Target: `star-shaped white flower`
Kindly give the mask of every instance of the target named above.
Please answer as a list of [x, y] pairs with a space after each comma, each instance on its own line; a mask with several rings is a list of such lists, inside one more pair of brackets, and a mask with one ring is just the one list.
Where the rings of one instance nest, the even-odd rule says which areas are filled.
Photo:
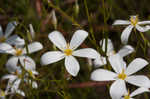
[[[22, 65], [25, 69], [27, 68], [31, 68], [32, 70], [35, 69], [35, 63], [33, 59], [26, 55], [27, 53], [27, 48], [25, 47], [19, 46], [13, 47], [10, 45], [6, 43], [2, 43], [0, 49], [2, 53], [7, 53], [13, 55], [13, 56], [9, 58], [6, 64], [6, 69], [7, 67], [8, 71], [12, 71], [12, 69], [14, 69], [14, 73], [18, 67], [17, 64], [18, 66], [18, 62], [22, 63], [21, 64], [21, 67]], [[34, 42], [32, 43], [28, 45], [27, 44], [29, 54], [36, 52], [42, 49], [43, 47], [41, 43], [37, 42]]]
[[8, 23], [7, 27], [5, 31], [5, 32], [4, 34], [1, 25], [0, 28], [0, 44], [5, 42], [6, 43], [13, 45], [21, 45], [25, 44], [24, 40], [22, 39], [17, 35], [10, 36], [17, 25], [16, 21], [15, 21]]
[[128, 92], [126, 88], [125, 87], [126, 90], [124, 94], [122, 95], [124, 96], [119, 99], [134, 99], [136, 98], [132, 98], [135, 96], [141, 94], [145, 92], [150, 92], [148, 88], [141, 87], [137, 89], [130, 94], [129, 89]]
[[149, 30], [150, 29], [150, 25], [149, 27], [148, 25], [143, 27], [139, 25], [141, 25], [150, 24], [150, 21], [141, 21], [139, 22], [138, 16], [130, 16], [130, 20], [117, 20], [112, 24], [115, 25], [128, 25], [123, 31], [121, 36], [121, 40], [123, 44], [126, 44], [128, 41], [129, 36], [133, 28], [135, 28], [139, 31], [141, 32], [145, 32]]
[[37, 88], [37, 83], [34, 81], [32, 81], [28, 79], [28, 78], [30, 74], [30, 77], [34, 78], [36, 74], [37, 76], [38, 74], [39, 73], [34, 70], [32, 70], [29, 68], [26, 69], [27, 71], [28, 72], [23, 75], [22, 73], [22, 69], [20, 68], [19, 67], [16, 71], [15, 73], [12, 69], [13, 74], [12, 72], [12, 74], [8, 74], [2, 77], [2, 80], [8, 79], [8, 83], [6, 88], [6, 92], [9, 93], [17, 93], [23, 96], [25, 96], [25, 94], [21, 89], [20, 91], [19, 87], [22, 79], [25, 83], [30, 84], [31, 84], [33, 88]]
[[63, 36], [60, 32], [56, 31], [53, 32], [49, 34], [49, 38], [56, 47], [57, 47], [62, 51], [51, 51], [44, 54], [41, 58], [41, 63], [44, 65], [50, 64], [58, 61], [64, 58], [65, 58], [65, 65], [66, 69], [72, 76], [76, 76], [78, 74], [79, 70], [80, 69], [79, 64], [75, 57], [74, 56], [84, 57], [89, 58], [97, 58], [98, 56], [98, 55], [97, 51], [91, 48], [86, 48], [78, 50], [76, 50], [86, 38], [87, 38], [88, 34], [86, 31], [82, 30], [77, 30], [74, 34], [72, 38], [70, 43], [67, 43]]
[[118, 99], [118, 96], [123, 94], [125, 91], [125, 87], [122, 86], [125, 86], [125, 82], [127, 82], [134, 85], [148, 88], [150, 87], [150, 79], [149, 81], [148, 77], [141, 75], [131, 75], [135, 73], [146, 66], [148, 63], [147, 61], [141, 58], [137, 58], [132, 61], [128, 66], [127, 68], [126, 65], [122, 58], [121, 59], [120, 55], [117, 54], [112, 57], [111, 55], [109, 58], [108, 57], [110, 63], [112, 67], [115, 72], [116, 73], [103, 69], [98, 69], [93, 72], [92, 71], [91, 78], [92, 80], [99, 81], [116, 81], [111, 85], [110, 90], [110, 94], [113, 99]]
[[[132, 46], [128, 45], [126, 45], [118, 51], [118, 53], [115, 52], [113, 44], [111, 40], [109, 38], [108, 41], [107, 46], [107, 50], [106, 54], [108, 57], [112, 56], [113, 58], [113, 55], [118, 54], [122, 57], [120, 58], [122, 58], [132, 53], [133, 51], [134, 53], [134, 48]], [[101, 67], [99, 66], [106, 65], [107, 64], [106, 57], [100, 56], [98, 58], [94, 60], [94, 65], [97, 67]], [[101, 46], [103, 51], [105, 52], [105, 43], [106, 45], [105, 41], [106, 43], [105, 39], [104, 39], [100, 41], [100, 46]]]

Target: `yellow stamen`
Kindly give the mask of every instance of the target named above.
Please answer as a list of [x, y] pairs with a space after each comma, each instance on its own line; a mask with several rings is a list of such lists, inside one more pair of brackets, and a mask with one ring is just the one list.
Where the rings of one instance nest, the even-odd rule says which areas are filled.
[[1, 43], [6, 41], [6, 38], [4, 37], [0, 37], [0, 41]]
[[22, 53], [22, 49], [16, 49], [16, 56], [20, 56]]
[[29, 75], [33, 78], [35, 78], [35, 76], [34, 76], [32, 71], [30, 70], [28, 70]]
[[72, 55], [72, 49], [66, 49], [65, 48], [64, 53], [68, 56]]
[[128, 94], [124, 96], [124, 99], [130, 99], [130, 93], [128, 89]]
[[136, 26], [136, 25], [138, 22], [139, 21], [138, 16], [131, 16], [130, 19], [131, 24], [134, 26]]
[[126, 79], [127, 75], [125, 74], [125, 70], [123, 68], [122, 73], [118, 74], [118, 78], [124, 80]]
[[72, 55], [73, 50], [69, 48], [69, 44], [67, 44], [67, 47], [64, 51], [64, 53], [68, 56]]

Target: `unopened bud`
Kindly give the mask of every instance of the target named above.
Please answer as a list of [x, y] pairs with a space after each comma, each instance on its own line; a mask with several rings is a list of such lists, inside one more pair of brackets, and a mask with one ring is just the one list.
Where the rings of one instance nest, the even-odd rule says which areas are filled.
[[79, 7], [78, 0], [76, 0], [75, 3], [75, 15], [78, 16], [79, 12]]
[[32, 42], [32, 41], [35, 37], [35, 32], [33, 28], [32, 24], [29, 24], [29, 30], [27, 30], [27, 36], [29, 41]]
[[53, 23], [55, 30], [57, 27], [57, 20], [55, 12], [55, 10], [52, 10], [51, 13], [52, 25]]

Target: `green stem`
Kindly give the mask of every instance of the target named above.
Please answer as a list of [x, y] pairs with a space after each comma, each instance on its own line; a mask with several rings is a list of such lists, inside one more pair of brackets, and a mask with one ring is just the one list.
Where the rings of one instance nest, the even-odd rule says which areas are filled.
[[86, 12], [86, 14], [88, 18], [89, 26], [90, 30], [89, 28], [93, 41], [94, 41], [95, 44], [96, 42], [95, 37], [93, 31], [91, 19], [91, 17], [90, 17], [87, 5], [87, 1], [85, 0], [84, 0], [84, 4]]

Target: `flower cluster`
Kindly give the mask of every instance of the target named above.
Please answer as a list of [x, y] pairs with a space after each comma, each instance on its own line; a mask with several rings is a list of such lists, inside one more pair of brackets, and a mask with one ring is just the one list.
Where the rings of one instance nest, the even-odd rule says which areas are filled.
[[27, 54], [30, 54], [38, 51], [42, 49], [43, 47], [41, 43], [39, 42], [33, 42], [30, 44], [26, 45], [28, 47], [25, 47], [25, 42], [26, 41], [17, 35], [14, 35], [10, 36], [13, 31], [17, 25], [16, 22], [10, 22], [7, 27], [7, 28], [4, 35], [2, 31], [2, 27], [0, 32], [1, 38], [0, 49], [0, 53], [3, 53], [12, 55], [13, 56], [9, 58], [6, 64], [6, 68], [10, 74], [8, 74], [2, 77], [2, 80], [8, 79], [8, 83], [6, 87], [5, 91], [2, 91], [1, 89], [1, 97], [6, 97], [4, 96], [12, 94], [17, 93], [23, 96], [25, 96], [25, 94], [20, 88], [19, 90], [19, 86], [22, 81], [27, 84], [32, 85], [33, 88], [37, 88], [38, 86], [36, 82], [28, 78], [32, 78], [35, 79], [35, 75], [38, 75], [38, 73], [36, 70], [36, 65], [33, 59], [28, 56]]
[[[148, 77], [144, 75], [136, 75], [134, 74], [148, 65], [148, 63], [145, 59], [141, 58], [135, 58], [128, 66], [124, 58], [135, 51], [131, 45], [125, 45], [128, 41], [129, 36], [133, 28], [141, 32], [145, 32], [150, 30], [150, 25], [142, 26], [139, 25], [150, 24], [150, 21], [145, 21], [139, 22], [138, 16], [131, 16], [129, 21], [120, 20], [116, 20], [113, 25], [129, 25], [123, 31], [121, 36], [121, 40], [124, 45], [118, 52], [116, 52], [112, 42], [110, 39], [102, 39], [100, 42], [100, 47], [105, 54], [106, 55], [101, 55], [98, 51], [92, 48], [86, 48], [78, 49], [79, 47], [84, 41], [88, 36], [88, 32], [81, 30], [77, 30], [73, 35], [70, 41], [71, 42], [67, 42], [62, 34], [58, 31], [54, 31], [48, 34], [48, 38], [58, 49], [44, 53], [41, 57], [41, 64], [44, 65], [53, 64], [59, 61], [64, 59], [64, 65], [67, 71], [71, 76], [76, 77], [79, 73], [80, 67], [79, 63], [75, 57], [82, 57], [94, 60], [93, 64], [97, 69], [91, 73], [91, 80], [96, 81], [111, 81], [113, 82], [110, 88], [110, 95], [112, 99], [133, 99], [133, 97], [144, 92], [149, 92], [150, 85], [150, 81]], [[32, 88], [37, 88], [39, 84], [35, 81], [36, 75], [40, 74], [36, 70], [36, 64], [34, 60], [28, 55], [43, 49], [43, 45], [39, 42], [33, 41], [29, 44], [25, 43], [24, 39], [17, 35], [11, 35], [11, 34], [17, 25], [17, 22], [10, 22], [7, 27], [5, 33], [3, 33], [2, 28], [0, 26], [0, 53], [6, 54], [10, 54], [11, 56], [6, 63], [6, 69], [8, 70], [9, 74], [3, 76], [2, 79], [3, 80], [9, 79], [5, 90], [6, 91], [0, 90], [0, 97], [4, 99], [6, 95], [15, 94], [17, 93], [23, 96], [25, 96], [24, 90], [20, 89], [20, 85], [22, 82], [32, 86]], [[135, 91], [130, 94], [129, 88], [127, 88], [127, 83], [139, 87]], [[32, 26], [31, 23], [29, 26], [30, 28], [31, 35], [34, 39], [34, 31]], [[98, 68], [103, 66], [109, 65], [113, 68], [106, 69]]]
[[[133, 99], [134, 96], [144, 92], [149, 92], [150, 85], [150, 81], [149, 78], [143, 75], [131, 75], [142, 69], [149, 64], [148, 63], [146, 60], [145, 60], [141, 58], [137, 58], [132, 61], [127, 67], [127, 65], [123, 58], [124, 57], [134, 52], [134, 48], [132, 46], [128, 45], [124, 45], [124, 46], [122, 49], [121, 48], [117, 54], [114, 50], [114, 49], [113, 45], [110, 39], [108, 39], [108, 43], [106, 44], [106, 40], [105, 39], [101, 41], [100, 42], [100, 47], [101, 45], [104, 52], [106, 47], [107, 48], [106, 52], [106, 56], [108, 57], [105, 57], [99, 55], [99, 58], [94, 61], [95, 66], [97, 67], [108, 64], [106, 58], [107, 58], [114, 72], [104, 69], [97, 69], [93, 71], [91, 75], [91, 79], [95, 81], [114, 81], [112, 85], [110, 87], [110, 95], [112, 99]], [[149, 30], [150, 30], [150, 26], [148, 25], [142, 27], [142, 26], [139, 25], [150, 24], [150, 21], [143, 21], [139, 22], [138, 16], [131, 16], [129, 21], [125, 20], [117, 20], [112, 24], [115, 25], [129, 25], [123, 31], [121, 36], [121, 40], [123, 44], [127, 44], [129, 36], [133, 28], [134, 28], [136, 32], [136, 29], [141, 32], [145, 32]], [[130, 95], [129, 90], [127, 91], [126, 83], [127, 83], [140, 87], [132, 93]], [[107, 47], [106, 46], [107, 45]]]

